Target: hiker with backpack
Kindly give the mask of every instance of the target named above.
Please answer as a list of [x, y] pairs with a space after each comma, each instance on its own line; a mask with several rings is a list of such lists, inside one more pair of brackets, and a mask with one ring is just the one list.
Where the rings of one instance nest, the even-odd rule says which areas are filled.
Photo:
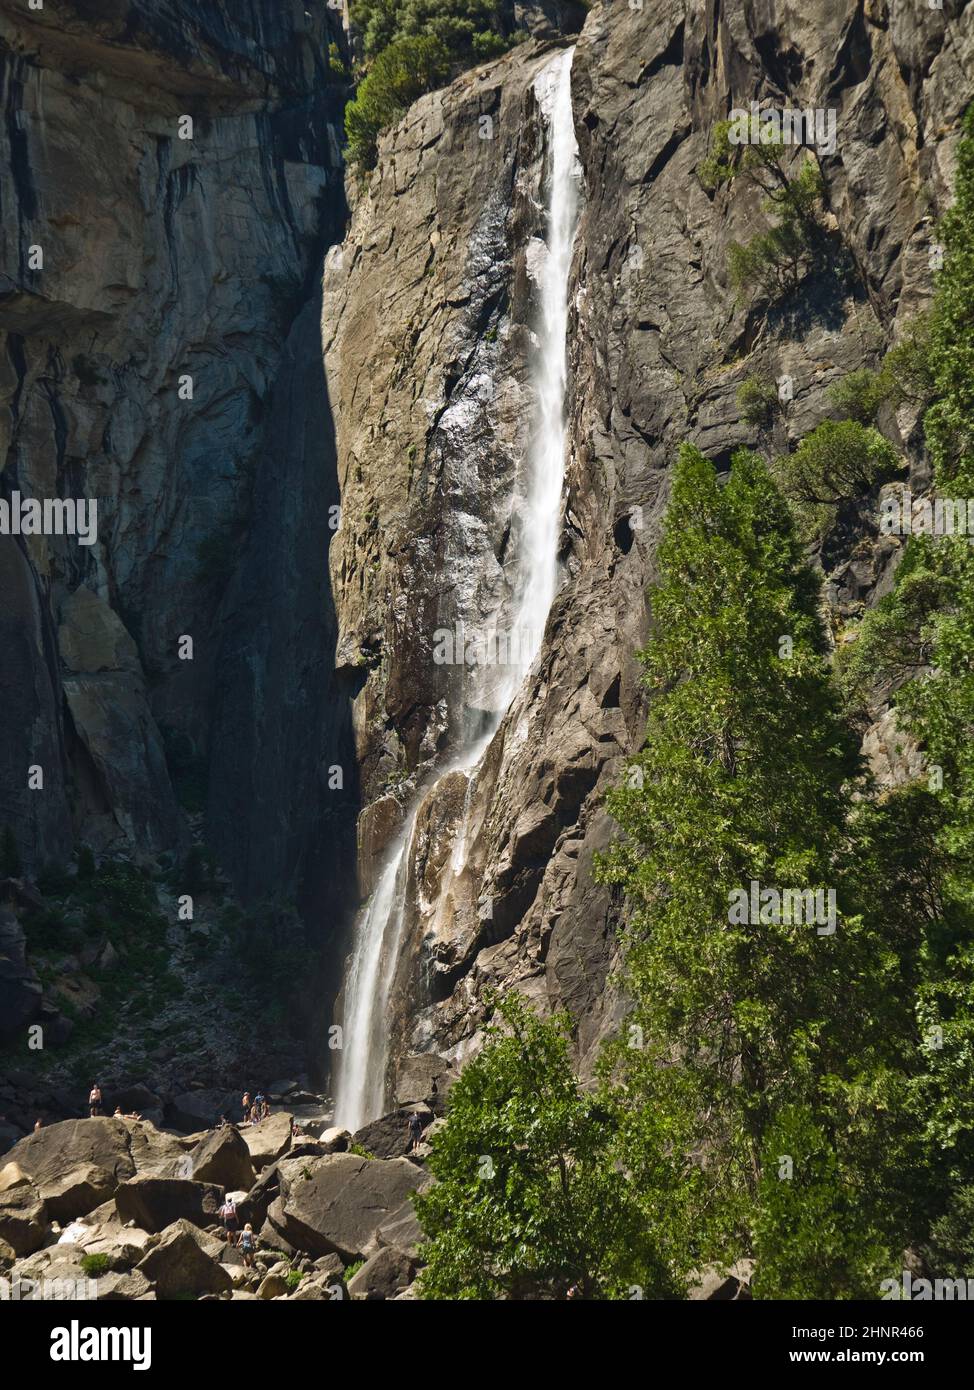
[[239, 1230], [239, 1222], [236, 1205], [231, 1196], [227, 1193], [219, 1213], [223, 1223], [226, 1234], [227, 1243], [232, 1246], [237, 1245], [237, 1234]]

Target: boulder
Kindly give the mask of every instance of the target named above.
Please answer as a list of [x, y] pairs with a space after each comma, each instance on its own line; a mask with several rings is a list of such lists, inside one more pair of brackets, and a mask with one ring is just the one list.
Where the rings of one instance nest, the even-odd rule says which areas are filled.
[[187, 1158], [176, 1139], [143, 1122], [105, 1117], [62, 1121], [29, 1134], [13, 1147], [8, 1157], [28, 1175], [45, 1201], [49, 1192], [62, 1222], [84, 1214], [114, 1194], [120, 1183], [140, 1173], [174, 1176]]
[[73, 1221], [62, 1233], [58, 1241], [58, 1248], [73, 1247], [82, 1255], [101, 1254], [107, 1256], [111, 1270], [122, 1271], [132, 1268], [144, 1256], [153, 1243], [151, 1235], [137, 1227], [124, 1226], [115, 1220], [92, 1222]]
[[132, 1221], [147, 1232], [158, 1232], [180, 1219], [185, 1219], [197, 1226], [215, 1224], [223, 1199], [223, 1190], [214, 1184], [197, 1182], [186, 1179], [138, 1176], [121, 1184], [116, 1192], [115, 1198], [118, 1215], [122, 1222]]
[[226, 1268], [213, 1258], [190, 1223], [181, 1219], [164, 1229], [159, 1242], [146, 1255], [136, 1269], [151, 1283], [160, 1297], [170, 1298], [186, 1294], [221, 1293], [232, 1289], [232, 1281]]
[[347, 1297], [347, 1291], [341, 1278], [336, 1275], [315, 1274], [302, 1279], [296, 1289], [288, 1295], [287, 1301], [337, 1301]]
[[333, 1127], [323, 1130], [319, 1141], [326, 1153], [347, 1151], [352, 1141], [350, 1132], [346, 1129], [339, 1127]]
[[257, 1289], [257, 1295], [259, 1299], [266, 1300], [286, 1296], [290, 1291], [288, 1281], [281, 1273], [269, 1272], [261, 1281]]
[[690, 1301], [738, 1301], [751, 1299], [750, 1281], [753, 1270], [753, 1261], [738, 1261], [726, 1274], [714, 1267], [706, 1267], [695, 1277], [695, 1281], [688, 1290], [687, 1297]]
[[84, 1164], [70, 1169], [60, 1179], [45, 1181], [43, 1193], [50, 1217], [62, 1223], [67, 1222], [92, 1211], [112, 1196], [118, 1185], [113, 1172], [93, 1164]]
[[145, 1275], [136, 1269], [125, 1272], [112, 1271], [95, 1279], [96, 1295], [98, 1301], [132, 1301], [150, 1295], [153, 1291]]
[[292, 1138], [292, 1116], [285, 1111], [270, 1116], [255, 1126], [251, 1125], [244, 1126], [241, 1132], [249, 1152], [253, 1167], [259, 1171], [286, 1153], [290, 1149]]
[[351, 1298], [373, 1301], [391, 1300], [410, 1286], [415, 1274], [416, 1262], [409, 1254], [392, 1246], [381, 1249], [367, 1260], [348, 1283], [348, 1291]]
[[192, 1151], [193, 1177], [195, 1181], [215, 1183], [225, 1189], [249, 1191], [256, 1180], [249, 1148], [237, 1130], [232, 1126], [224, 1126], [215, 1130]]
[[438, 1113], [442, 1111], [445, 1099], [456, 1078], [456, 1073], [451, 1062], [444, 1058], [431, 1053], [406, 1055], [399, 1064], [394, 1093], [396, 1102], [401, 1107], [414, 1103], [422, 1103]]
[[39, 1250], [46, 1240], [48, 1232], [48, 1215], [45, 1204], [35, 1187], [28, 1180], [9, 1187], [0, 1194], [0, 1239], [8, 1245], [17, 1256], [27, 1255]]
[[408, 1200], [398, 1210], [393, 1213], [376, 1229], [376, 1241], [379, 1246], [393, 1246], [413, 1256], [417, 1255], [419, 1246], [424, 1236], [412, 1202]]
[[427, 1106], [419, 1104], [400, 1108], [370, 1123], [355, 1133], [352, 1143], [378, 1158], [387, 1159], [405, 1156], [410, 1146], [409, 1119], [413, 1113], [418, 1113], [425, 1128], [435, 1118]]
[[294, 1246], [315, 1256], [336, 1252], [346, 1264], [361, 1258], [374, 1237], [377, 1229], [390, 1215], [400, 1212], [410, 1193], [425, 1185], [428, 1176], [405, 1159], [371, 1160], [350, 1154], [333, 1154], [312, 1161], [284, 1159], [279, 1165], [281, 1195], [268, 1209], [268, 1220]]

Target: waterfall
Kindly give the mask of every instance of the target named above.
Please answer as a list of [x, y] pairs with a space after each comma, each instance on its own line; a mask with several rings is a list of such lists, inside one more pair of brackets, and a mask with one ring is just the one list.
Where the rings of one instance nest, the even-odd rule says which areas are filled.
[[[519, 514], [508, 647], [517, 656], [504, 667], [501, 690], [487, 723], [438, 773], [439, 778], [460, 770], [468, 776], [468, 791], [450, 865], [451, 877], [462, 872], [467, 843], [471, 792], [480, 761], [538, 653], [558, 581], [558, 548], [566, 439], [565, 409], [569, 275], [578, 208], [579, 167], [571, 100], [572, 48], [560, 52], [536, 77], [535, 89], [546, 131], [546, 240], [536, 245], [533, 269], [540, 303], [536, 353], [531, 367], [537, 412], [518, 490]], [[354, 1131], [383, 1112], [391, 1026], [390, 1003], [407, 913], [404, 900], [412, 839], [419, 810], [431, 787], [428, 783], [416, 796], [386, 859], [374, 891], [355, 923], [352, 955], [346, 972], [342, 1051], [335, 1097], [334, 1122]]]

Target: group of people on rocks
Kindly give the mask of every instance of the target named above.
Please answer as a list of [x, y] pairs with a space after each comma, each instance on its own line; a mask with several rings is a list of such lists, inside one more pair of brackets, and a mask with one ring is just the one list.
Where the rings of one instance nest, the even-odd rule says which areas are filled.
[[225, 1194], [223, 1205], [220, 1209], [219, 1214], [224, 1227], [227, 1242], [231, 1247], [239, 1248], [246, 1267], [252, 1267], [256, 1246], [256, 1239], [251, 1222], [245, 1224], [241, 1232], [236, 1204], [229, 1192]]
[[270, 1106], [267, 1098], [262, 1092], [257, 1092], [252, 1099], [249, 1091], [245, 1091], [242, 1098], [243, 1123], [257, 1124], [270, 1116]]

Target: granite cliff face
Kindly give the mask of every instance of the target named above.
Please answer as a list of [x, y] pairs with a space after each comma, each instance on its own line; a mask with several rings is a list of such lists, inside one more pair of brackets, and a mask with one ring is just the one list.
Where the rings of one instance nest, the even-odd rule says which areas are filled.
[[[419, 101], [381, 141], [378, 167], [361, 185], [342, 173], [338, 137], [345, 91], [327, 72], [327, 43], [346, 44], [333, 10], [293, 0], [68, 3], [35, 12], [6, 1], [0, 19], [4, 112], [0, 277], [2, 494], [98, 498], [98, 540], [1, 536], [0, 823], [14, 826], [28, 867], [65, 857], [79, 840], [99, 851], [157, 855], [187, 843], [186, 812], [206, 808], [206, 835], [242, 897], [300, 894], [310, 922], [343, 953], [349, 901], [366, 895], [407, 811], [416, 810], [396, 992], [395, 1060], [423, 1051], [459, 1062], [477, 1046], [488, 986], [514, 987], [576, 1016], [583, 1066], [614, 1016], [609, 976], [620, 905], [591, 879], [592, 858], [613, 833], [602, 798], [641, 739], [645, 710], [634, 653], [648, 633], [646, 595], [671, 464], [684, 438], [724, 464], [739, 445], [782, 450], [831, 413], [828, 385], [879, 356], [930, 297], [933, 229], [950, 196], [953, 150], [974, 74], [974, 6], [844, 0], [611, 0], [580, 16], [574, 6], [538, 6], [527, 42]], [[570, 281], [567, 475], [560, 523], [562, 579], [538, 658], [472, 781], [453, 775], [423, 796], [430, 775], [499, 703], [496, 670], [434, 661], [435, 633], [503, 626], [512, 601], [508, 556], [520, 521], [511, 494], [530, 430], [545, 187], [538, 75], [568, 43], [584, 197]], [[759, 314], [736, 302], [727, 274], [727, 246], [766, 225], [757, 194], [741, 183], [709, 193], [695, 175], [718, 119], [751, 102], [835, 111], [837, 146], [820, 156], [829, 229], [852, 269], [809, 284], [804, 315]], [[823, 557], [837, 629], [888, 586], [899, 544], [867, 520]], [[766, 433], [742, 419], [736, 391], [751, 374], [792, 379], [793, 397]], [[914, 419], [906, 409], [880, 423], [909, 457], [915, 492], [928, 481]], [[883, 777], [898, 776], [894, 732], [882, 711], [866, 745]], [[27, 790], [28, 766], [44, 767], [44, 793]], [[193, 661], [178, 659], [181, 636], [194, 637]]]
[[[66, 858], [77, 840], [100, 852], [154, 854], [186, 845], [185, 819], [177, 801], [199, 810], [208, 780], [211, 837], [244, 893], [291, 887], [304, 845], [266, 827], [286, 818], [280, 798], [296, 793], [312, 816], [304, 774], [312, 728], [303, 729], [301, 748], [285, 747], [285, 729], [329, 650], [327, 595], [319, 568], [313, 596], [294, 584], [283, 604], [274, 579], [284, 554], [310, 577], [328, 534], [306, 499], [330, 487], [327, 433], [315, 422], [300, 448], [301, 467], [316, 473], [314, 489], [293, 475], [292, 456], [301, 427], [288, 400], [298, 373], [321, 357], [304, 329], [324, 246], [340, 232], [344, 214], [338, 138], [344, 92], [328, 79], [327, 42], [345, 43], [334, 11], [296, 3], [86, 3], [34, 9], [9, 2], [0, 16], [4, 114], [0, 301], [3, 495], [97, 499], [98, 541], [86, 548], [70, 536], [2, 537], [5, 733], [0, 754], [0, 823], [14, 826], [27, 867]], [[271, 679], [260, 668], [267, 629], [280, 636], [288, 621], [302, 653], [277, 662]], [[262, 745], [276, 770], [271, 787], [249, 768]], [[258, 714], [237, 704], [255, 683], [262, 683]], [[326, 412], [320, 368], [306, 395]], [[27, 790], [28, 765], [44, 768], [44, 790]], [[242, 667], [236, 656], [241, 623], [253, 639]], [[179, 659], [179, 638], [193, 637], [193, 660]], [[254, 579], [253, 546], [261, 546], [265, 573]], [[266, 853], [252, 854], [258, 826]]]
[[[872, 364], [930, 297], [934, 222], [948, 203], [957, 123], [970, 95], [974, 37], [970, 8], [870, 4], [661, 2], [637, 8], [616, 2], [591, 9], [572, 60], [574, 105], [586, 190], [571, 283], [568, 474], [561, 525], [563, 577], [539, 658], [468, 792], [465, 777], [441, 780], [419, 810], [405, 897], [407, 926], [398, 979], [397, 1054], [428, 1051], [461, 1061], [477, 1044], [485, 987], [515, 985], [547, 1006], [567, 1006], [577, 1019], [583, 1064], [612, 1017], [611, 965], [619, 905], [591, 879], [592, 858], [613, 832], [601, 800], [641, 738], [645, 713], [634, 653], [647, 633], [646, 591], [675, 448], [688, 438], [720, 464], [741, 444], [780, 451], [833, 412], [826, 388], [854, 368]], [[539, 225], [538, 124], [530, 87], [547, 47], [533, 42], [420, 102], [381, 143], [379, 166], [354, 199], [349, 236], [326, 264], [323, 338], [334, 413], [344, 520], [331, 559], [339, 621], [338, 664], [360, 683], [352, 713], [365, 808], [359, 823], [360, 879], [369, 888], [377, 856], [455, 733], [450, 714], [471, 700], [465, 683], [490, 676], [434, 663], [435, 630], [485, 622], [497, 609], [510, 518], [505, 499], [531, 405], [527, 366], [532, 326], [530, 247]], [[806, 315], [758, 315], [735, 302], [726, 271], [727, 246], [766, 224], [756, 194], [744, 185], [709, 193], [696, 176], [716, 121], [751, 102], [835, 111], [837, 147], [820, 155], [828, 224], [852, 265], [847, 277], [823, 274], [806, 290]], [[888, 586], [899, 544], [869, 522], [825, 560], [836, 629]], [[750, 374], [793, 379], [793, 396], [768, 437], [741, 418], [736, 391]], [[881, 423], [909, 456], [915, 491], [927, 480], [909, 409]], [[889, 717], [872, 730], [867, 746], [882, 775], [896, 776]], [[463, 873], [453, 871], [458, 835], [464, 839]]]

